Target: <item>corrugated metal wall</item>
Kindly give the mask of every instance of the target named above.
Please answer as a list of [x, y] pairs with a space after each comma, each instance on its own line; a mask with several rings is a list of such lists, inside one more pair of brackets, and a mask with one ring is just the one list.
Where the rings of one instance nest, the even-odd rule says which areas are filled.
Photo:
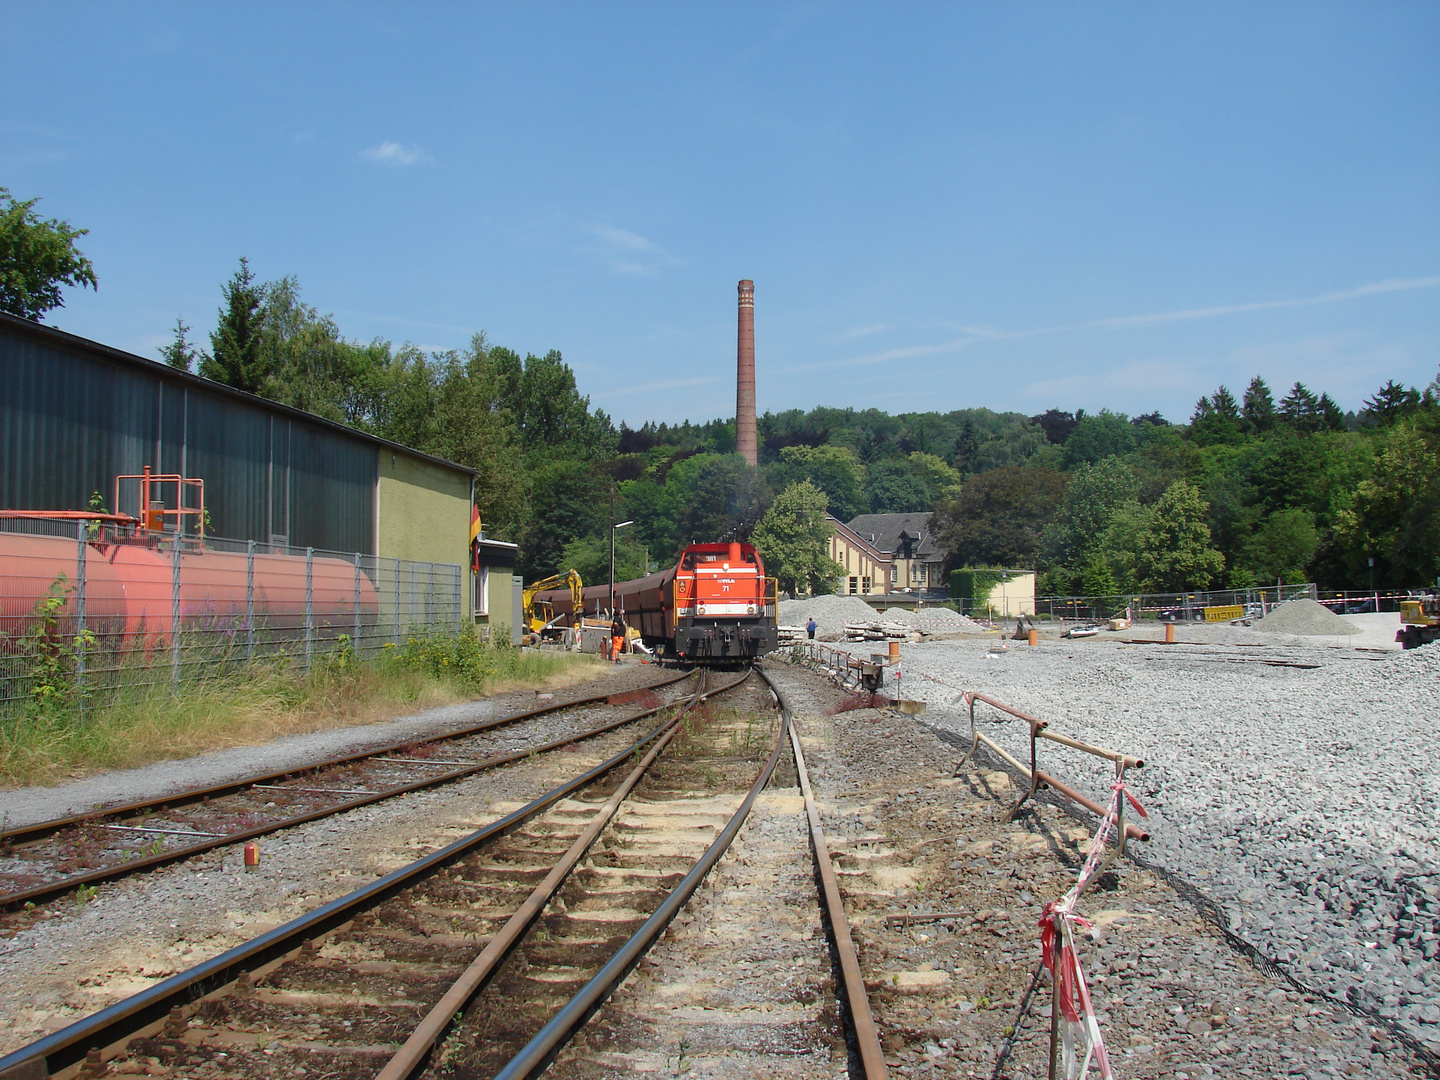
[[375, 555], [375, 502], [378, 471], [375, 445], [247, 402], [228, 398], [152, 372], [34, 340], [0, 324], [0, 509], [86, 509], [93, 491], [100, 491], [108, 507], [113, 500], [115, 475], [140, 473], [142, 466], [204, 479], [214, 535]]

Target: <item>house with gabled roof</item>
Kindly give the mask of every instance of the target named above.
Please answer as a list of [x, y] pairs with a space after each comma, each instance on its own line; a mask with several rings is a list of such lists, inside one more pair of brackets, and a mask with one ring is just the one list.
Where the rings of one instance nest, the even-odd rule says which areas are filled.
[[946, 552], [935, 543], [930, 527], [931, 514], [927, 512], [858, 515], [846, 525], [847, 529], [864, 540], [881, 555], [887, 565], [885, 587], [875, 592], [921, 594], [932, 592], [945, 593], [947, 586], [944, 571]]
[[825, 522], [831, 527], [831, 536], [828, 546], [828, 555], [844, 569], [836, 589], [839, 594], [865, 596], [885, 593], [890, 572], [888, 559], [872, 542], [827, 513]]

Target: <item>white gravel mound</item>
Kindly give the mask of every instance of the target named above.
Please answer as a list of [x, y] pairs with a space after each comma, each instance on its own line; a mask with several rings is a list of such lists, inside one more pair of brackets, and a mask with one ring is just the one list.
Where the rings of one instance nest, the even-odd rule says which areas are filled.
[[1361, 633], [1361, 629], [1336, 614], [1314, 600], [1304, 598], [1289, 601], [1274, 608], [1263, 618], [1253, 625], [1253, 629], [1270, 632], [1310, 636], [1349, 635]]
[[785, 626], [804, 626], [812, 616], [817, 624], [817, 633], [824, 635], [843, 635], [846, 623], [868, 622], [880, 619], [880, 614], [857, 596], [826, 595], [799, 600], [781, 601], [779, 605], [778, 623]]

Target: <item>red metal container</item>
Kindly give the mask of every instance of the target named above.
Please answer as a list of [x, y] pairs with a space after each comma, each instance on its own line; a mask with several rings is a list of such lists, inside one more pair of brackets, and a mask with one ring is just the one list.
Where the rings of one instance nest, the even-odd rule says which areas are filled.
[[[87, 623], [128, 639], [140, 638], [167, 643], [172, 630], [174, 563], [171, 549], [131, 543], [96, 542], [86, 545], [85, 610]], [[29, 630], [41, 601], [57, 592], [65, 598], [61, 616], [75, 616], [74, 589], [77, 577], [77, 540], [53, 537], [0, 533], [0, 632], [15, 637]], [[196, 549], [180, 555], [180, 618], [183, 626], [202, 619], [243, 621], [247, 611], [247, 554]], [[302, 557], [256, 553], [254, 557], [254, 612], [272, 631], [302, 630], [306, 603], [306, 560]], [[316, 625], [328, 622], [344, 628], [355, 622], [355, 565], [336, 558], [314, 557], [311, 574], [311, 611]], [[372, 625], [378, 612], [377, 594], [367, 575], [361, 572], [359, 586], [361, 620]]]

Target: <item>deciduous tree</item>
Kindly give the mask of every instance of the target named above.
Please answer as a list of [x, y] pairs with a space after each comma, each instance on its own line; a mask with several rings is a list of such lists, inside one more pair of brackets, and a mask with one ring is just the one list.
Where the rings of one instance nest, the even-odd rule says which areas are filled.
[[1157, 502], [1142, 512], [1133, 536], [1132, 567], [1136, 587], [1148, 592], [1178, 591], [1206, 588], [1224, 571], [1224, 556], [1211, 545], [1210, 531], [1205, 519], [1207, 507], [1198, 489], [1184, 481], [1178, 481], [1169, 487]]
[[769, 469], [769, 478], [774, 488], [782, 489], [798, 481], [808, 481], [826, 493], [830, 513], [843, 522], [865, 511], [868, 505], [865, 488], [866, 469], [855, 452], [847, 447], [831, 445], [818, 446], [792, 445], [780, 450], [778, 463]]
[[947, 551], [949, 567], [972, 566], [1000, 566], [1021, 567], [1033, 565], [1041, 548], [1041, 531], [1053, 518], [1064, 492], [1064, 476], [1050, 469], [1007, 465], [970, 478], [958, 497], [940, 501], [932, 517], [930, 526], [938, 544]]
[[751, 539], [760, 554], [768, 575], [776, 577], [781, 591], [796, 595], [812, 595], [832, 592], [844, 568], [827, 554], [832, 528], [825, 522], [827, 495], [808, 480], [792, 484], [779, 494], [756, 526]]
[[16, 201], [7, 189], [0, 187], [0, 311], [37, 321], [47, 312], [64, 305], [60, 286], [98, 287], [92, 263], [75, 247], [75, 241], [89, 232], [84, 229], [77, 229], [58, 219], [43, 220], [33, 211], [38, 199]]

